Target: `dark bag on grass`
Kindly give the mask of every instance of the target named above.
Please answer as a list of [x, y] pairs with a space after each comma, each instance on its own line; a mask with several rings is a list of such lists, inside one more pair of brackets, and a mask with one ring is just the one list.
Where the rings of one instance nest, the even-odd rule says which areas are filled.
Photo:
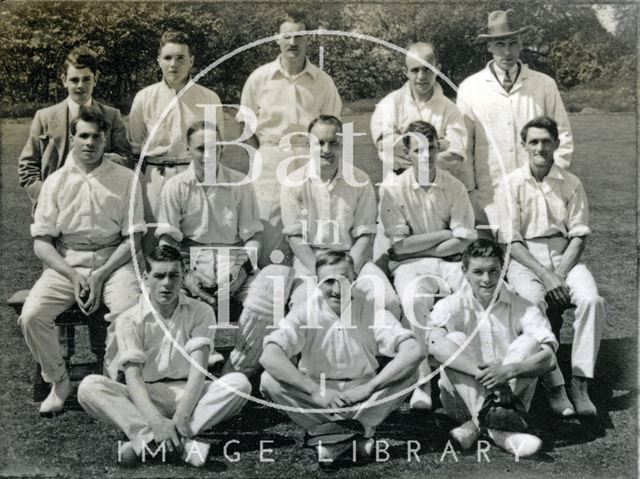
[[527, 413], [525, 407], [517, 396], [513, 395], [513, 399], [508, 403], [497, 403], [495, 396], [491, 395], [485, 399], [482, 407], [479, 412], [478, 417], [481, 427], [488, 429], [494, 429], [512, 432], [527, 432], [530, 430], [528, 422]]

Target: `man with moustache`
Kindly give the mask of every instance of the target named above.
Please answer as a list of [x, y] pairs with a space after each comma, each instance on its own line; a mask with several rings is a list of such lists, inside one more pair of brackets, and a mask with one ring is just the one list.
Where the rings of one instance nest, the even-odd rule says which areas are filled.
[[555, 165], [555, 154], [560, 145], [558, 124], [550, 117], [538, 117], [527, 123], [521, 131], [522, 142], [529, 162], [511, 173], [505, 181], [510, 200], [510, 222], [500, 228], [500, 240], [511, 245], [511, 260], [508, 271], [508, 279], [515, 292], [546, 311], [549, 305], [561, 310], [575, 306], [574, 336], [572, 350], [572, 374], [570, 397], [574, 407], [566, 399], [564, 380], [560, 370], [556, 369], [545, 381], [548, 388], [565, 398], [560, 414], [569, 415], [574, 412], [581, 416], [595, 416], [597, 412], [588, 395], [588, 384], [592, 380], [605, 322], [605, 305], [591, 273], [581, 261], [587, 237], [591, 232], [588, 222], [588, 202], [581, 181], [573, 174]]
[[[180, 454], [185, 462], [198, 467], [204, 466], [210, 445], [193, 439], [196, 435], [237, 414], [247, 400], [241, 396], [250, 394], [250, 385], [244, 374], [232, 373], [213, 381], [205, 380], [209, 351], [213, 348], [215, 329], [215, 316], [209, 307], [199, 301], [188, 298], [180, 292], [183, 276], [181, 253], [170, 245], [156, 247], [146, 258], [144, 280], [148, 295], [148, 301], [141, 295], [137, 303], [116, 319], [114, 345], [107, 354], [106, 363], [109, 376], [91, 375], [84, 379], [78, 388], [78, 400], [88, 414], [105, 423], [116, 426], [127, 435], [128, 440], [118, 446], [118, 462], [133, 464], [145, 459], [146, 453], [157, 453], [151, 443]], [[124, 375], [124, 383], [116, 380], [120, 372]]]
[[[290, 250], [283, 234], [279, 199], [280, 185], [283, 175], [278, 175], [278, 166], [295, 157], [290, 163], [286, 163], [285, 172], [289, 172], [305, 163], [309, 155], [308, 142], [306, 138], [307, 127], [310, 121], [322, 114], [340, 116], [342, 105], [340, 97], [332, 79], [324, 72], [310, 62], [306, 55], [309, 37], [294, 33], [311, 29], [310, 22], [302, 12], [288, 11], [279, 27], [279, 33], [283, 36], [277, 40], [281, 54], [273, 61], [261, 66], [251, 73], [243, 88], [240, 103], [257, 117], [257, 129], [246, 142], [258, 150], [261, 160], [261, 173], [254, 182], [262, 221], [265, 229], [260, 238], [263, 248], [263, 252], [259, 262], [261, 267], [271, 263], [271, 253], [276, 249], [284, 252], [285, 261], [290, 262]], [[235, 118], [246, 127], [250, 120], [240, 110]], [[280, 146], [284, 136], [284, 144]]]
[[32, 122], [29, 137], [18, 161], [20, 184], [26, 191], [34, 207], [45, 179], [65, 164], [71, 143], [70, 124], [78, 116], [80, 108], [91, 107], [99, 110], [107, 125], [104, 151], [110, 159], [129, 167], [133, 167], [133, 158], [126, 136], [126, 130], [119, 110], [93, 100], [93, 91], [99, 76], [98, 69], [99, 59], [97, 54], [86, 46], [73, 48], [62, 66], [61, 80], [68, 93], [67, 98], [60, 103], [37, 111]]
[[458, 91], [457, 104], [465, 119], [469, 135], [467, 160], [463, 165], [465, 171], [464, 182], [469, 189], [477, 224], [485, 229], [499, 224], [501, 216], [506, 217], [505, 202], [498, 195], [505, 176], [527, 162], [526, 155], [519, 142], [519, 133], [524, 124], [535, 117], [545, 115], [555, 118], [559, 125], [559, 147], [555, 153], [556, 165], [564, 169], [569, 168], [573, 152], [573, 141], [571, 129], [564, 105], [554, 80], [545, 74], [533, 70], [519, 60], [523, 45], [522, 37], [531, 27], [521, 27], [517, 25], [516, 11], [494, 11], [488, 15], [488, 33], [478, 35], [478, 40], [487, 41], [487, 48], [493, 58], [483, 70], [472, 75], [461, 83]]
[[[204, 120], [204, 109], [201, 105], [220, 105], [221, 101], [216, 93], [198, 84], [186, 88], [194, 62], [193, 42], [186, 33], [174, 30], [167, 30], [160, 39], [157, 61], [162, 71], [162, 80], [141, 90], [134, 98], [129, 118], [129, 137], [133, 152], [139, 156], [144, 153], [143, 164], [144, 177], [143, 184], [145, 207], [145, 221], [156, 224], [161, 191], [167, 180], [185, 169], [190, 164], [185, 139], [187, 129], [197, 121]], [[149, 234], [145, 235], [143, 247], [147, 253], [158, 243], [153, 234], [154, 228], [150, 228]], [[224, 136], [223, 112], [221, 107], [216, 107], [216, 125]], [[159, 122], [162, 113], [171, 103], [172, 106], [168, 114]], [[148, 148], [143, 152], [142, 147], [149, 140]], [[152, 129], [157, 126], [155, 132], [149, 139]]]
[[131, 261], [131, 246], [128, 240], [133, 240], [137, 249], [142, 235], [146, 230], [143, 218], [141, 193], [134, 172], [104, 158], [107, 124], [98, 109], [81, 109], [70, 125], [73, 151], [65, 165], [45, 179], [35, 210], [31, 233], [34, 238], [34, 253], [45, 265], [44, 271], [26, 298], [19, 321], [28, 347], [41, 368], [44, 381], [52, 385], [51, 392], [40, 406], [40, 414], [49, 415], [61, 412], [72, 388], [63, 357], [54, 321], [58, 315], [76, 303], [87, 316], [95, 312], [103, 300], [113, 316], [131, 306], [137, 299], [140, 289]]
[[504, 259], [501, 245], [491, 240], [481, 239], [469, 244], [462, 257], [465, 280], [464, 288], [438, 302], [432, 311], [428, 325], [427, 339], [429, 352], [441, 364], [449, 363], [441, 371], [439, 383], [441, 401], [447, 415], [463, 424], [450, 431], [450, 436], [464, 449], [470, 448], [483, 432], [498, 446], [519, 457], [531, 456], [540, 450], [543, 442], [533, 434], [505, 430], [513, 427], [506, 424], [493, 424], [486, 426], [480, 422], [479, 413], [486, 399], [493, 396], [499, 404], [513, 403], [516, 397], [525, 410], [529, 409], [538, 378], [556, 366], [555, 354], [558, 344], [545, 317], [537, 307], [511, 292], [500, 280]]

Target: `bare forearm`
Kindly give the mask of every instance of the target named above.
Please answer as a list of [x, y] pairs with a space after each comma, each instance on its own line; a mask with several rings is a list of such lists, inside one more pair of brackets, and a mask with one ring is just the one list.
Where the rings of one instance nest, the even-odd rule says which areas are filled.
[[269, 374], [276, 380], [294, 387], [299, 390], [311, 396], [318, 386], [317, 383], [308, 376], [299, 371], [297, 367], [286, 357], [282, 348], [269, 342], [264, 348], [263, 354], [260, 359], [260, 363]]
[[34, 253], [45, 265], [72, 281], [77, 272], [68, 264], [52, 244], [52, 239], [49, 237], [37, 237], [34, 242]]
[[469, 240], [453, 237], [425, 251], [425, 256], [441, 257], [445, 257], [462, 253], [469, 244]]
[[541, 349], [523, 361], [512, 363], [510, 365], [512, 369], [512, 377], [538, 377], [553, 370], [556, 365], [556, 359], [555, 355], [550, 347], [546, 345], [542, 345]]
[[511, 242], [511, 254], [514, 259], [524, 266], [531, 270], [538, 278], [543, 279], [548, 271], [530, 252], [522, 242]]
[[[96, 269], [96, 272], [100, 274], [103, 278], [107, 278], [117, 269], [131, 260], [131, 256], [130, 243], [129, 245], [130, 238], [126, 237], [117, 247], [110, 256], [108, 260], [100, 267]], [[142, 233], [136, 233], [133, 237], [135, 251], [139, 250]]]
[[354, 263], [354, 269], [357, 274], [362, 268], [367, 261], [369, 257], [372, 235], [364, 235], [357, 238], [352, 247], [350, 251], [350, 255], [353, 259]]
[[427, 250], [453, 237], [451, 231], [447, 229], [430, 233], [413, 235], [407, 237], [395, 243], [392, 248], [395, 254], [410, 254]]
[[[190, 418], [197, 403], [201, 396], [205, 381], [205, 377], [201, 370], [192, 365], [190, 369], [186, 385], [182, 396], [176, 408], [175, 414], [184, 416], [186, 418]], [[190, 356], [194, 362], [198, 364], [202, 370], [206, 371], [208, 363], [209, 347], [204, 347], [190, 353]]]
[[[248, 240], [247, 241], [244, 246], [249, 252], [251, 251], [255, 251], [255, 256], [256, 262], [251, 264], [255, 264], [257, 267], [257, 258], [259, 258], [261, 249], [261, 245], [259, 241], [253, 238]], [[251, 257], [253, 253], [249, 253], [250, 258]]]
[[386, 387], [390, 384], [404, 379], [414, 373], [419, 364], [424, 358], [416, 339], [410, 338], [400, 343], [398, 347], [398, 352], [394, 359], [388, 363], [370, 383], [373, 392], [377, 391]]
[[146, 385], [142, 376], [141, 366], [128, 364], [125, 367], [125, 379], [128, 391], [132, 401], [138, 410], [145, 419], [148, 424], [155, 424], [164, 417], [151, 400], [148, 393]]
[[570, 241], [561, 258], [558, 266], [555, 271], [563, 278], [565, 278], [569, 272], [580, 260], [586, 245], [586, 237], [573, 237]]
[[459, 345], [452, 341], [446, 338], [446, 330], [439, 328], [431, 332], [428, 339], [428, 348], [430, 353], [439, 363], [443, 364], [447, 362], [450, 358], [455, 357], [447, 366], [447, 367], [460, 372], [468, 374], [474, 377], [480, 373], [477, 361], [467, 349], [461, 349]]
[[292, 250], [296, 258], [308, 269], [311, 274], [315, 274], [315, 266], [316, 258], [314, 253], [310, 246], [302, 242], [302, 237], [298, 236], [291, 236], [289, 240]]

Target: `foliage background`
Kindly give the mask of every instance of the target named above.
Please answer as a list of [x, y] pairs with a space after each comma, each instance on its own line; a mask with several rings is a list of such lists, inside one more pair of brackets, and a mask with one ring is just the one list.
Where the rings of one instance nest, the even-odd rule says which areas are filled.
[[[586, 85], [629, 96], [629, 104], [635, 104], [637, 6], [630, 3], [611, 6], [618, 26], [614, 35], [602, 27], [592, 6], [578, 4], [480, 0], [472, 3], [451, 1], [431, 3], [391, 2], [374, 3], [354, 2], [259, 2], [225, 3], [151, 2], [7, 2], [0, 4], [0, 108], [1, 116], [31, 114], [36, 107], [63, 99], [66, 93], [59, 80], [60, 68], [68, 51], [77, 45], [88, 44], [102, 56], [101, 78], [95, 96], [127, 112], [137, 90], [159, 79], [157, 64], [157, 41], [163, 30], [171, 27], [186, 30], [197, 41], [195, 72], [238, 47], [276, 33], [283, 13], [292, 6], [307, 11], [318, 28], [365, 33], [404, 47], [413, 40], [432, 39], [437, 45], [444, 74], [457, 84], [468, 75], [480, 69], [489, 58], [485, 45], [474, 40], [485, 29], [487, 13], [495, 9], [513, 8], [536, 29], [526, 36], [523, 60], [533, 67], [554, 77], [563, 91]], [[400, 54], [370, 42], [342, 37], [317, 36], [310, 47], [310, 58], [317, 63], [320, 44], [325, 48], [325, 68], [333, 77], [345, 101], [378, 98], [401, 85], [403, 60]], [[269, 43], [237, 55], [203, 78], [202, 83], [216, 91], [226, 103], [237, 102], [243, 83], [251, 71], [277, 54], [277, 45]], [[446, 93], [453, 96], [451, 88], [445, 88]]]

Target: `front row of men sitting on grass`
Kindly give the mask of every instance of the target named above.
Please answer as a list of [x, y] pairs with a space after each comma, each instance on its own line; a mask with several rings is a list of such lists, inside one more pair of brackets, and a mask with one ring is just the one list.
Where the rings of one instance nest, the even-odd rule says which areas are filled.
[[[52, 389], [39, 408], [42, 415], [59, 413], [72, 390], [53, 320], [75, 302], [89, 315], [104, 302], [111, 312], [105, 366], [108, 374], [85, 377], [78, 390], [78, 400], [90, 415], [121, 428], [130, 440], [119, 450], [121, 460], [136, 462], [150, 442], [164, 444], [193, 465], [203, 465], [209, 447], [193, 437], [239, 412], [251, 393], [248, 378], [264, 367], [259, 391], [307, 431], [306, 444], [317, 446], [320, 460], [329, 464], [350, 449], [359, 459], [370, 457], [376, 427], [411, 394], [411, 407], [431, 408], [429, 354], [441, 365], [439, 382], [444, 412], [462, 423], [450, 433], [463, 448], [470, 447], [483, 431], [501, 448], [523, 457], [535, 453], [542, 444], [528, 429], [522, 413], [529, 407], [538, 376], [545, 379], [554, 413], [595, 415], [586, 387], [594, 368], [604, 320], [604, 306], [591, 275], [580, 259], [589, 230], [586, 198], [580, 180], [552, 163], [559, 136], [554, 120], [544, 117], [532, 120], [522, 129], [522, 140], [530, 162], [511, 175], [503, 194], [511, 196], [510, 218], [496, 218], [500, 240], [513, 246], [507, 286], [499, 281], [504, 261], [502, 247], [494, 240], [476, 239], [473, 210], [461, 182], [437, 167], [438, 139], [434, 126], [420, 120], [410, 124], [403, 140], [413, 166], [381, 188], [379, 213], [390, 247], [391, 282], [370, 260], [371, 242], [377, 230], [375, 193], [367, 174], [356, 168], [343, 172], [340, 119], [320, 115], [308, 128], [318, 141], [320, 158], [290, 175], [295, 180], [281, 189], [282, 221], [294, 255], [294, 267], [273, 264], [256, 271], [249, 257], [259, 255], [261, 223], [252, 186], [203, 185], [207, 130], [217, 127], [200, 121], [186, 132], [191, 167], [168, 181], [162, 192], [157, 234], [161, 245], [146, 257], [143, 290], [133, 274], [130, 239], [136, 248], [145, 229], [141, 194], [135, 173], [113, 162], [103, 161], [105, 121], [97, 110], [82, 109], [71, 125], [73, 153], [66, 165], [45, 179], [31, 226], [35, 253], [46, 269], [28, 296], [20, 320], [28, 346]], [[223, 290], [243, 304], [234, 347], [218, 379], [205, 380]], [[548, 305], [560, 309], [577, 306], [570, 402], [554, 354], [558, 344], [544, 313]], [[243, 176], [218, 162], [216, 179], [223, 183], [238, 181]], [[218, 267], [221, 259], [210, 247], [227, 247], [228, 271]], [[380, 369], [378, 356], [394, 358]], [[433, 294], [450, 295], [433, 305]], [[222, 147], [217, 145], [214, 156], [222, 159]], [[338, 226], [323, 230], [323, 221]], [[283, 317], [287, 298], [290, 311]]]

